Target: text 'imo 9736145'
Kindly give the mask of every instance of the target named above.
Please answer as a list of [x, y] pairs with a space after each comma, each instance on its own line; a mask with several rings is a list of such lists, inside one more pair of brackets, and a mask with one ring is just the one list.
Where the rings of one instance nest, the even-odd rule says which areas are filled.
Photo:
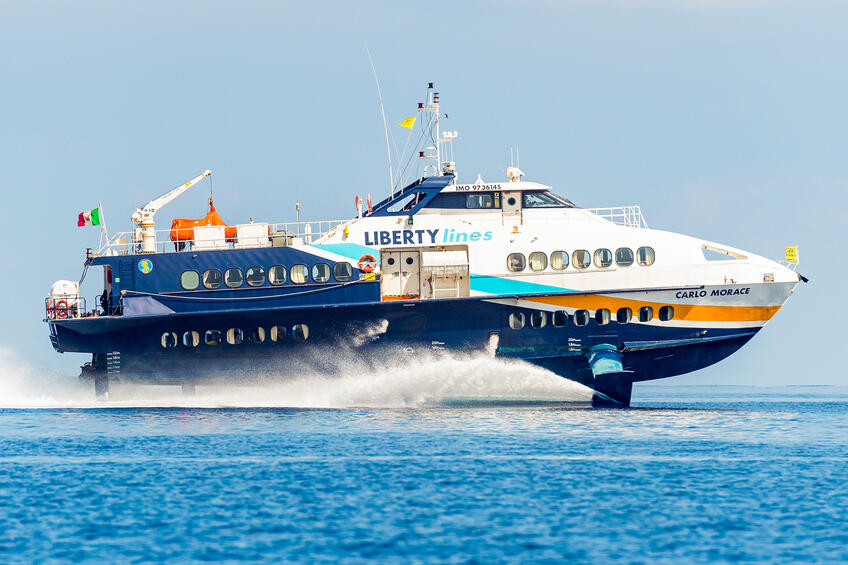
[[[89, 310], [76, 282], [57, 281], [45, 303], [52, 344], [59, 352], [85, 352], [93, 355], [82, 374], [93, 378], [98, 395], [107, 394], [110, 380], [180, 384], [186, 387], [235, 375], [248, 379], [273, 367], [295, 367], [312, 350], [344, 348], [365, 355], [386, 348], [414, 352], [422, 349], [479, 350], [501, 357], [522, 359], [593, 388], [595, 405], [629, 405], [633, 382], [679, 375], [713, 364], [739, 349], [777, 313], [803, 277], [796, 273], [797, 249], [787, 248], [785, 262], [777, 262], [736, 248], [680, 234], [648, 228], [637, 205], [598, 209], [580, 208], [541, 183], [524, 181], [520, 168], [511, 165], [503, 182], [457, 183], [455, 163], [449, 157], [456, 132], [439, 131], [439, 98], [431, 84], [419, 109], [426, 147], [417, 157], [425, 162], [424, 175], [375, 205], [356, 196], [357, 215], [350, 220], [226, 225], [210, 202], [205, 218], [173, 220], [170, 231], [156, 232], [154, 216], [160, 208], [212, 173], [206, 172], [136, 210], [133, 231], [109, 235], [86, 258], [84, 272], [93, 266], [102, 268], [103, 291]], [[80, 225], [101, 224], [99, 208], [80, 215]], [[350, 335], [367, 335], [367, 339], [350, 340]], [[415, 127], [412, 117], [403, 126]]]

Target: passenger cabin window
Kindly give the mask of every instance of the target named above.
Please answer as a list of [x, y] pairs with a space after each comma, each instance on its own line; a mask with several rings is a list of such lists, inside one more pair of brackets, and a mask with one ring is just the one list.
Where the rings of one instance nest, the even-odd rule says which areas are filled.
[[491, 194], [470, 194], [466, 196], [466, 208], [471, 209], [486, 209], [493, 208], [493, 198]]
[[623, 247], [617, 249], [615, 253], [615, 260], [617, 265], [621, 267], [626, 267], [632, 265], [634, 260], [634, 256], [633, 251], [629, 248]]
[[199, 332], [195, 331], [187, 331], [183, 333], [182, 340], [184, 347], [197, 347], [200, 342], [200, 337]]
[[299, 343], [307, 340], [309, 336], [309, 327], [305, 324], [295, 324], [292, 328], [292, 336], [295, 341]]
[[562, 310], [559, 310], [552, 313], [552, 322], [553, 326], [557, 327], [561, 327], [565, 326], [568, 318], [568, 316], [566, 312]]
[[543, 271], [547, 266], [547, 257], [545, 253], [541, 252], [532, 252], [529, 257], [529, 265], [531, 270], [536, 271]]
[[206, 345], [214, 346], [220, 344], [222, 336], [220, 330], [207, 330], [205, 333], [205, 341]]
[[655, 254], [654, 250], [650, 247], [640, 247], [637, 251], [637, 260], [640, 266], [649, 266], [653, 264], [655, 260]]
[[230, 268], [225, 271], [224, 278], [225, 283], [228, 287], [232, 288], [236, 288], [242, 286], [243, 282], [243, 275], [241, 270], [237, 268]]
[[508, 255], [507, 265], [509, 270], [513, 272], [519, 272], [524, 270], [526, 266], [526, 261], [524, 255], [520, 253], [512, 253]]
[[673, 319], [674, 315], [674, 308], [671, 306], [664, 306], [659, 309], [658, 315], [659, 321], [669, 321]]
[[609, 323], [611, 315], [610, 310], [606, 309], [597, 309], [595, 315], [595, 319], [598, 325], [605, 325]]
[[581, 309], [574, 312], [573, 319], [575, 326], [584, 326], [588, 325], [590, 318], [590, 314], [588, 310]]
[[291, 282], [297, 284], [303, 284], [307, 282], [308, 278], [308, 270], [306, 266], [301, 264], [293, 265], [290, 269]]
[[222, 284], [222, 273], [217, 269], [209, 269], [203, 272], [202, 280], [204, 287], [208, 289], [215, 289], [219, 288]]
[[319, 283], [323, 283], [329, 281], [330, 277], [330, 266], [325, 263], [316, 263], [312, 268], [312, 277], [314, 282]]
[[550, 256], [550, 264], [552, 269], [557, 270], [563, 270], [567, 267], [569, 263], [569, 259], [568, 254], [564, 251], [553, 251]]
[[525, 191], [522, 196], [522, 203], [524, 208], [558, 208], [573, 207], [573, 205], [566, 199], [560, 197], [548, 191]]
[[639, 309], [639, 321], [644, 323], [649, 322], [653, 319], [653, 308], [649, 306], [644, 306]]
[[180, 280], [182, 288], [186, 290], [193, 290], [197, 289], [200, 283], [200, 277], [197, 271], [191, 270], [187, 270], [182, 273]]
[[247, 269], [246, 274], [246, 281], [249, 286], [257, 287], [264, 285], [266, 278], [265, 272], [264, 268], [258, 266], [254, 266]]
[[286, 268], [280, 265], [274, 265], [269, 268], [268, 274], [268, 278], [269, 282], [273, 285], [281, 285], [285, 283], [287, 279]]
[[572, 255], [572, 262], [575, 267], [579, 269], [585, 269], [589, 267], [591, 262], [591, 256], [589, 252], [585, 250], [575, 250]]
[[626, 307], [625, 308], [621, 308], [617, 310], [616, 317], [616, 321], [620, 324], [624, 324], [629, 323], [632, 317], [632, 310]]
[[164, 332], [161, 337], [161, 344], [163, 348], [176, 348], [178, 343], [177, 338], [177, 334], [173, 332]]
[[509, 326], [511, 329], [518, 330], [523, 328], [525, 324], [525, 317], [523, 313], [519, 312], [510, 313], [508, 320]]
[[608, 249], [602, 248], [595, 251], [594, 256], [594, 262], [597, 267], [602, 268], [606, 268], [612, 265], [613, 259], [612, 252]]
[[243, 330], [236, 328], [231, 328], [227, 330], [226, 337], [227, 343], [231, 345], [239, 345], [243, 343]]
[[342, 282], [346, 282], [351, 280], [352, 276], [352, 268], [350, 264], [346, 262], [341, 262], [333, 264], [333, 275], [336, 281]]
[[542, 311], [535, 311], [530, 314], [530, 325], [535, 328], [541, 328], [545, 326], [547, 322], [547, 317], [546, 312]]
[[251, 330], [248, 337], [250, 344], [262, 344], [265, 340], [265, 329], [261, 327], [256, 327]]
[[272, 326], [270, 330], [270, 338], [272, 342], [276, 343], [280, 343], [285, 341], [287, 337], [287, 330], [285, 326]]

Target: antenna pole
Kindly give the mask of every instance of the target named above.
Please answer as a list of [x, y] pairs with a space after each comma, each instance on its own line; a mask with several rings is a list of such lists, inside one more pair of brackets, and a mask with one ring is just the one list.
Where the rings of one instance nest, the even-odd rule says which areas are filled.
[[389, 196], [392, 196], [394, 192], [394, 186], [393, 165], [391, 155], [391, 150], [389, 140], [389, 136], [382, 95], [379, 81], [370, 51], [366, 42], [365, 47], [376, 83], [381, 113], [384, 127], [384, 131], [387, 149], [389, 180]]

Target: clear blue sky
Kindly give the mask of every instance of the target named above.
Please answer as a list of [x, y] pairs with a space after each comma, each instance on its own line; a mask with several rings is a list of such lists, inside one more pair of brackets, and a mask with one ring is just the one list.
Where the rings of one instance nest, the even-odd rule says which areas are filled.
[[[75, 370], [83, 356], [53, 354], [43, 319], [43, 299], [54, 279], [79, 277], [85, 248], [97, 244], [97, 230], [75, 228], [76, 214], [102, 201], [111, 229], [127, 229], [134, 208], [210, 167], [218, 210], [228, 222], [292, 219], [298, 198], [308, 219], [351, 216], [354, 194], [386, 193], [385, 148], [374, 83], [363, 45], [367, 40], [382, 80], [388, 119], [394, 124], [413, 113], [428, 81], [435, 81], [450, 118], [445, 125], [460, 132], [455, 151], [461, 180], [502, 179], [512, 145], [519, 145], [526, 178], [546, 183], [582, 206], [640, 204], [651, 226], [692, 234], [779, 259], [786, 244], [801, 246], [801, 272], [811, 278], [752, 344], [716, 367], [670, 381], [678, 383], [845, 383], [841, 317], [845, 310], [844, 214], [848, 208], [848, 3], [807, 0], [432, 2], [0, 2], [0, 188], [5, 212], [0, 342], [31, 360]], [[207, 188], [202, 184], [160, 212], [159, 220], [203, 214]]]

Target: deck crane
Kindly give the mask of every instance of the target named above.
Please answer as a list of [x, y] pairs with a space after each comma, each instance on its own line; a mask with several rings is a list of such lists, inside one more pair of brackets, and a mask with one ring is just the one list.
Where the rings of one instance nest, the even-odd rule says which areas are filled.
[[134, 231], [134, 244], [141, 243], [141, 253], [156, 253], [155, 226], [154, 216], [160, 208], [172, 201], [199, 182], [212, 174], [211, 170], [206, 170], [201, 174], [194, 178], [159, 197], [152, 200], [136, 210], [131, 217], [132, 221], [137, 225]]

